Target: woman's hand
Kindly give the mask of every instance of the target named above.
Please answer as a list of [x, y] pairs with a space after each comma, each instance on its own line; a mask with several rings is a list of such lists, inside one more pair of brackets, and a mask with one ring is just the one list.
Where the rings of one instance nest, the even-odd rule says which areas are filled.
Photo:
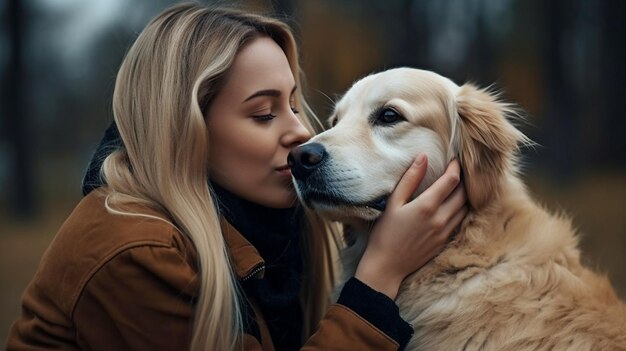
[[407, 276], [420, 268], [440, 252], [451, 234], [460, 224], [467, 212], [465, 188], [459, 184], [460, 176], [460, 165], [455, 159], [450, 163], [446, 171], [438, 180], [415, 199], [410, 199], [426, 173], [428, 161], [424, 154], [420, 154], [404, 175], [389, 198], [386, 209], [374, 226], [365, 252], [357, 268], [355, 277], [374, 289], [395, 300], [401, 281]]

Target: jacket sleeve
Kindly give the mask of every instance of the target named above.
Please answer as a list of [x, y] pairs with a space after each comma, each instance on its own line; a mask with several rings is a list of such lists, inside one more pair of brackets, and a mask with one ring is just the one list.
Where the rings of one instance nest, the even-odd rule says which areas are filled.
[[317, 332], [311, 337], [302, 349], [306, 351], [323, 350], [404, 350], [413, 333], [413, 328], [400, 317], [397, 305], [387, 296], [372, 289], [368, 286], [355, 278], [351, 278], [345, 285], [336, 304], [332, 305], [326, 315], [321, 321]]
[[100, 268], [90, 279], [85, 286], [75, 306], [73, 316], [78, 344], [82, 349], [101, 350], [179, 350], [188, 349], [190, 345], [195, 298], [194, 294], [197, 290], [197, 280], [196, 273], [177, 249], [172, 247], [147, 245], [127, 249], [118, 254]]

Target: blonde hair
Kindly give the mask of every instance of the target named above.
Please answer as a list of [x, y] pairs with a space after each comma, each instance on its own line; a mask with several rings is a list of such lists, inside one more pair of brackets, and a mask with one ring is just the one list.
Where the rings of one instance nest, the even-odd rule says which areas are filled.
[[[118, 72], [113, 99], [113, 112], [124, 146], [107, 157], [103, 164], [102, 174], [108, 186], [107, 205], [110, 211], [119, 213], [124, 203], [138, 202], [152, 207], [168, 215], [174, 225], [192, 241], [198, 254], [200, 288], [195, 311], [191, 349], [230, 350], [241, 344], [243, 328], [237, 281], [232, 269], [228, 251], [220, 228], [219, 217], [208, 183], [209, 139], [204, 115], [241, 47], [256, 37], [269, 36], [284, 50], [298, 86], [302, 84], [296, 43], [289, 27], [276, 19], [229, 9], [212, 9], [196, 4], [180, 4], [167, 9], [148, 24], [128, 52]], [[334, 243], [331, 225], [307, 211], [305, 243], [307, 278], [302, 288], [305, 319], [304, 337], [310, 336], [328, 307], [330, 289], [334, 281], [333, 262]], [[302, 122], [312, 133], [322, 128], [298, 89], [296, 99]]]

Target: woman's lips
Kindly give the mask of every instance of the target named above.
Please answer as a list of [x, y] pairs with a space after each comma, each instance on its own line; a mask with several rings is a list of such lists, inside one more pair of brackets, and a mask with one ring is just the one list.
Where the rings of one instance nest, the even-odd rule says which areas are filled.
[[284, 165], [276, 168], [274, 169], [282, 175], [287, 176], [291, 176], [291, 170], [289, 166], [288, 165]]

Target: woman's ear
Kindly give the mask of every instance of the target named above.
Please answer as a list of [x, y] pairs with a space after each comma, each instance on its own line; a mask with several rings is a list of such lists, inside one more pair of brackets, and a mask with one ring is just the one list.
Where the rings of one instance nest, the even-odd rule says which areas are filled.
[[498, 101], [497, 96], [483, 89], [479, 89], [471, 84], [461, 86], [456, 99], [459, 118], [460, 140], [460, 161], [463, 172], [463, 177], [470, 204], [474, 209], [480, 209], [499, 196], [503, 175], [510, 173], [512, 169], [518, 142], [528, 142], [528, 139], [507, 120], [506, 115], [514, 112], [508, 104]]

